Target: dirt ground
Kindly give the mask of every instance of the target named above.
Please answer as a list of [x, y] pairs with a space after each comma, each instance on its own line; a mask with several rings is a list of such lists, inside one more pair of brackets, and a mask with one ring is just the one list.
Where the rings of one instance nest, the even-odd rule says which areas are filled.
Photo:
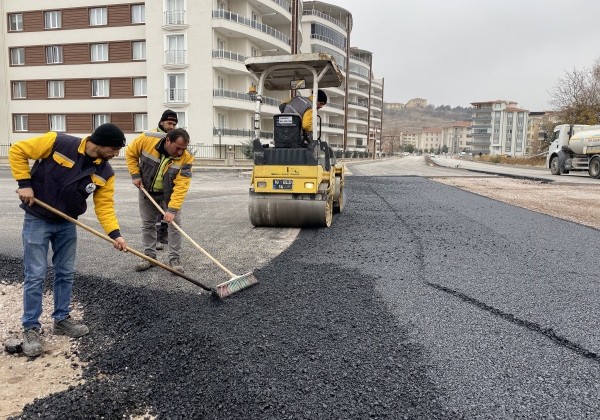
[[[44, 353], [36, 358], [29, 358], [21, 354], [13, 355], [3, 351], [0, 355], [0, 383], [5, 385], [0, 386], [0, 419], [5, 419], [10, 416], [18, 415], [26, 403], [31, 402], [36, 398], [42, 397], [66, 389], [70, 386], [80, 382], [83, 365], [77, 357], [77, 340], [51, 334], [52, 326], [52, 320], [50, 314], [53, 308], [53, 302], [51, 294], [45, 294], [43, 302], [42, 327], [42, 338], [44, 346]], [[20, 317], [22, 310], [22, 285], [0, 283], [0, 337], [4, 351], [4, 342], [10, 338], [21, 338], [21, 331]], [[71, 313], [74, 318], [81, 318], [82, 310], [75, 304]]]
[[[21, 355], [12, 355], [3, 351], [0, 355], [0, 383], [4, 385], [0, 389], [0, 420], [19, 413], [24, 405], [33, 400], [65, 389], [80, 382], [83, 365], [77, 357], [77, 340], [71, 340], [65, 337], [58, 337], [51, 334], [52, 322], [49, 316], [52, 306], [51, 296], [45, 296], [42, 322], [44, 326], [43, 337], [45, 348], [44, 354], [34, 360]], [[600, 221], [597, 216], [597, 204], [600, 200], [600, 188], [594, 185], [555, 185], [534, 181], [500, 178], [437, 178], [436, 181], [511, 204], [585, 225], [595, 228], [600, 228]], [[21, 286], [0, 283], [0, 337], [3, 343], [9, 338], [21, 337], [20, 319], [22, 290]], [[82, 312], [75, 302], [73, 317], [81, 317]]]

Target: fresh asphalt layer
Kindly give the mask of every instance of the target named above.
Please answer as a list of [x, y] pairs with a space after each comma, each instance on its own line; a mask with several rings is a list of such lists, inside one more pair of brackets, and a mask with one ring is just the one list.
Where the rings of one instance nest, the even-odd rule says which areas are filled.
[[[599, 242], [597, 230], [518, 208], [419, 177], [360, 177], [347, 178], [347, 207], [329, 229], [304, 229], [282, 246], [298, 230], [248, 228], [235, 181], [223, 176], [212, 181], [235, 190], [233, 201], [226, 202], [228, 219], [205, 212], [220, 205], [192, 192], [190, 208], [198, 209], [198, 225], [216, 219], [219, 225], [210, 227], [206, 242], [221, 250], [220, 237], [234, 241], [238, 250], [224, 253], [237, 268], [254, 263], [260, 283], [219, 302], [166, 272], [133, 273], [117, 258], [104, 268], [94, 259], [79, 263], [74, 298], [83, 305], [91, 334], [80, 340], [79, 357], [90, 364], [85, 369], [86, 383], [28, 404], [21, 418], [113, 418], [146, 413], [161, 418], [250, 419], [367, 419], [538, 418], [596, 419], [600, 410], [600, 346], [597, 265], [575, 263], [595, 260]], [[11, 282], [21, 282], [21, 259], [2, 245], [1, 277]], [[256, 264], [271, 242], [283, 251]], [[249, 245], [233, 232], [241, 230], [252, 239]], [[573, 243], [580, 245], [574, 261]]]

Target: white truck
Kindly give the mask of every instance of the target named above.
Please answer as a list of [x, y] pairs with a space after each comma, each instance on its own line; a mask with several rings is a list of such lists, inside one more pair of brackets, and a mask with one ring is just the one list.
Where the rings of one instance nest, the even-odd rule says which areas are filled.
[[590, 177], [597, 179], [600, 178], [600, 125], [573, 125], [563, 124], [555, 127], [553, 134], [552, 141], [549, 147], [546, 165], [550, 170], [553, 175], [567, 174], [571, 171], [588, 171]]

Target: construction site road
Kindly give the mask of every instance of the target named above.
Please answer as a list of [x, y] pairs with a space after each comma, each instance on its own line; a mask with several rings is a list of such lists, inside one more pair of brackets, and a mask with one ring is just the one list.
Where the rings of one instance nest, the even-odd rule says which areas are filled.
[[[456, 168], [439, 168], [417, 158], [353, 163], [348, 165], [351, 175], [346, 180], [347, 206], [328, 229], [252, 228], [246, 215], [248, 174], [201, 173], [194, 178], [182, 219], [182, 228], [234, 272], [254, 271], [260, 283], [219, 302], [200, 294], [197, 287], [160, 269], [134, 273], [135, 257], [114, 251], [109, 244], [80, 231], [74, 300], [81, 305], [91, 333], [77, 341], [77, 356], [85, 366], [81, 383], [28, 403], [20, 417], [69, 418], [338, 419], [460, 419], [535, 418], [595, 419], [600, 411], [600, 344], [597, 266], [578, 262], [595, 260], [600, 241], [596, 229], [511, 205], [435, 181], [434, 177], [483, 180], [490, 176]], [[0, 209], [3, 213], [3, 238], [0, 249], [4, 283], [22, 283], [20, 235], [22, 216], [8, 171], [0, 171]], [[125, 172], [117, 172], [116, 206], [123, 233], [134, 248], [140, 243], [136, 192]], [[224, 276], [186, 243], [183, 260], [187, 273], [217, 284]], [[40, 370], [52, 355], [45, 354], [38, 359]], [[96, 223], [91, 209], [85, 216], [85, 223]], [[573, 244], [580, 244], [574, 261]]]

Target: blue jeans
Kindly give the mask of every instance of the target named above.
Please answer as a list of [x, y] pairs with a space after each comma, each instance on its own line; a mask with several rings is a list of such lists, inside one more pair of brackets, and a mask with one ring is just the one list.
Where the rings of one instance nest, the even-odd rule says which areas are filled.
[[58, 321], [65, 319], [69, 316], [74, 274], [74, 267], [76, 255], [77, 239], [76, 225], [70, 222], [50, 223], [29, 214], [25, 213], [22, 235], [24, 252], [23, 262], [24, 262], [23, 312], [22, 323], [24, 329], [42, 327], [39, 321], [42, 311], [42, 298], [48, 262], [49, 245], [51, 244], [53, 252], [52, 259], [54, 274], [53, 288], [54, 304], [53, 318]]

